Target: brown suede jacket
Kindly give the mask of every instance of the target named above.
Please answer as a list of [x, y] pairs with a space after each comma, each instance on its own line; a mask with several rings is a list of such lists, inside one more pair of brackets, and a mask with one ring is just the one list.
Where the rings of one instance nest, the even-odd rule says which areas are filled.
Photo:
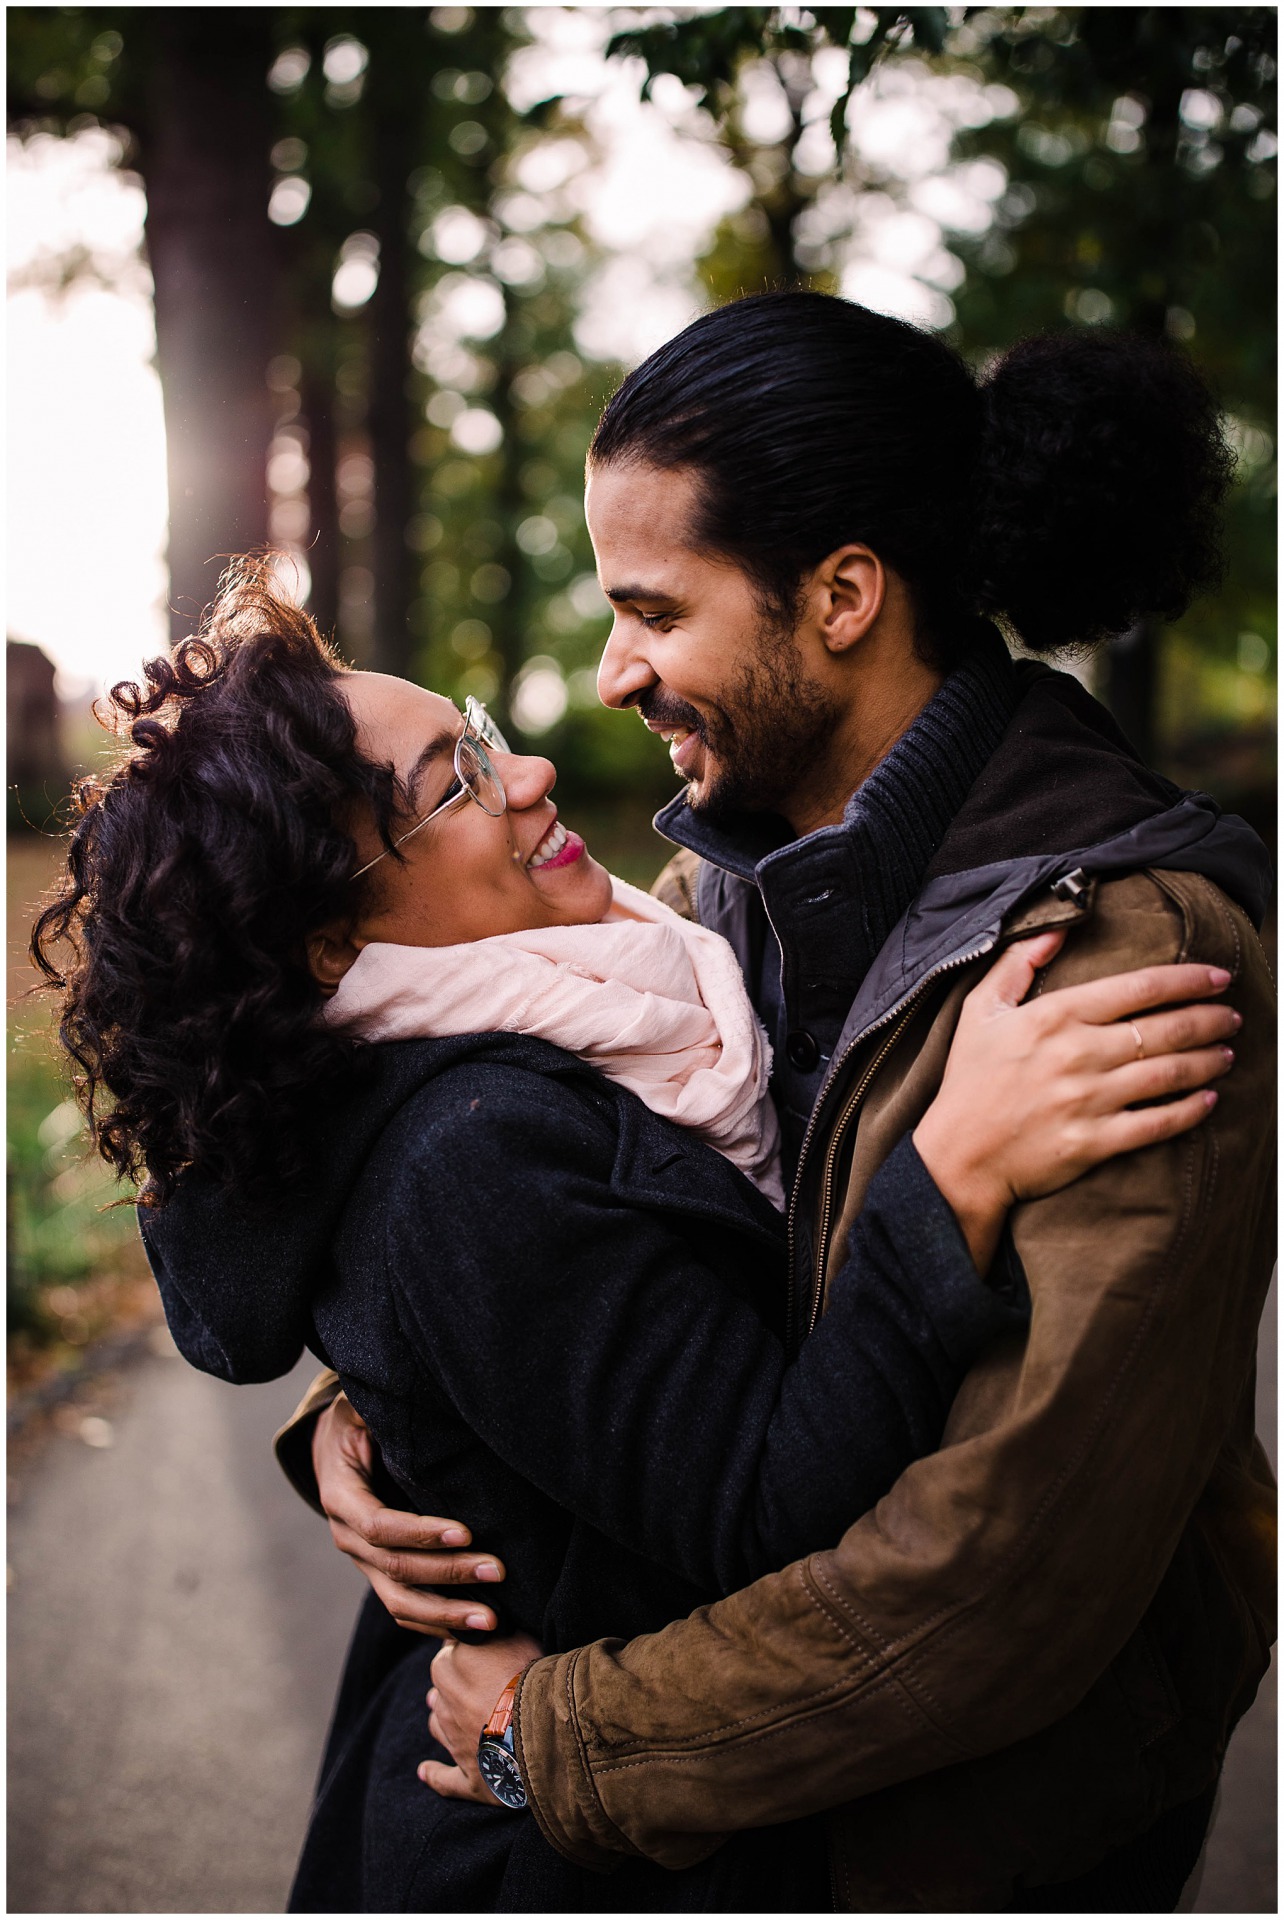
[[[1213, 1117], [1183, 1138], [1108, 1162], [1060, 1193], [1016, 1209], [1010, 1226], [1034, 1301], [1029, 1335], [989, 1351], [959, 1392], [941, 1450], [917, 1463], [832, 1548], [649, 1636], [544, 1658], [526, 1672], [516, 1705], [515, 1744], [539, 1827], [558, 1850], [588, 1868], [634, 1852], [675, 1868], [705, 1856], [728, 1831], [830, 1809], [835, 1906], [852, 1911], [1000, 1910], [1021, 1904], [1021, 1889], [1072, 1879], [1214, 1782], [1230, 1733], [1264, 1673], [1273, 1631], [1274, 1485], [1252, 1424], [1256, 1331], [1273, 1261], [1273, 983], [1251, 920], [1207, 874], [1220, 870], [1194, 802], [1130, 819], [1106, 843], [1057, 857], [1020, 846], [1020, 782], [1006, 794], [1000, 766], [960, 832], [995, 862], [930, 883], [876, 962], [839, 1045], [805, 1145], [791, 1213], [797, 1337], [823, 1312], [829, 1250], [842, 1245], [874, 1172], [935, 1096], [963, 999], [1001, 943], [1058, 924], [1073, 930], [1038, 991], [1143, 965], [1191, 959], [1228, 968], [1244, 1026]], [[307, 1412], [329, 1396], [321, 1381], [280, 1440], [286, 1471], [306, 1489]], [[695, 861], [680, 854], [655, 889], [681, 910], [695, 906]]]
[[[835, 1546], [650, 1637], [544, 1659], [528, 1670], [519, 1693], [515, 1742], [537, 1819], [552, 1844], [587, 1867], [632, 1847], [671, 1867], [699, 1858], [721, 1833], [830, 1807], [835, 1905], [850, 1911], [1003, 1910], [1028, 1886], [1073, 1878], [1214, 1780], [1231, 1729], [1254, 1695], [1273, 1638], [1274, 1484], [1253, 1428], [1255, 1334], [1273, 1259], [1272, 984], [1248, 919], [1202, 876], [1154, 871], [1096, 884], [1083, 907], [1036, 900], [1007, 924], [1008, 937], [1075, 919], [1082, 923], [1043, 978], [1043, 990], [1139, 965], [1191, 958], [1230, 968], [1245, 1029], [1213, 1119], [1178, 1141], [1108, 1162], [1061, 1193], [1017, 1209], [1012, 1228], [1034, 1299], [1029, 1337], [988, 1354], [959, 1393], [941, 1451], [919, 1462]], [[816, 1260], [823, 1301], [824, 1250], [842, 1239], [876, 1167], [934, 1097], [973, 966], [950, 976], [847, 1063], [812, 1210], [833, 1220]]]

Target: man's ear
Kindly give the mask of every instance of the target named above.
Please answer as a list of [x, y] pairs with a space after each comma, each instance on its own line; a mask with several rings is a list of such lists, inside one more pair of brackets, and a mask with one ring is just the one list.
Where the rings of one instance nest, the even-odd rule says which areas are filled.
[[307, 936], [305, 947], [309, 969], [325, 995], [332, 995], [358, 956], [364, 942], [354, 936], [352, 928], [331, 925]]
[[881, 614], [887, 593], [887, 578], [882, 562], [866, 545], [852, 544], [832, 552], [814, 571], [809, 597], [812, 611], [826, 649], [833, 654], [844, 654], [863, 640]]

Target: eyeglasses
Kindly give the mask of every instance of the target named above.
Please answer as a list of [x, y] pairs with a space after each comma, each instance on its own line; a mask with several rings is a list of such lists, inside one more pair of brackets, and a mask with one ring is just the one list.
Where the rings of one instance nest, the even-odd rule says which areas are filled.
[[502, 733], [481, 702], [470, 696], [466, 701], [463, 727], [454, 749], [453, 764], [455, 777], [443, 799], [396, 840], [351, 876], [353, 880], [360, 877], [431, 821], [473, 799], [490, 817], [500, 818], [508, 808], [505, 790], [486, 749], [507, 753], [512, 751]]

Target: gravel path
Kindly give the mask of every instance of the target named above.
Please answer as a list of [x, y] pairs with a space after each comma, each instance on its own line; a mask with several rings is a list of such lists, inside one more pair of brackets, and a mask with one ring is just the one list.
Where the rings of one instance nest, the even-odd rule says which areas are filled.
[[271, 1912], [283, 1909], [346, 1641], [364, 1582], [331, 1547], [327, 1530], [292, 1493], [270, 1454], [270, 1434], [291, 1409], [314, 1367], [266, 1387], [233, 1389], [191, 1370], [175, 1355], [150, 1354], [97, 1391], [96, 1411], [66, 1419], [31, 1459], [10, 1461], [16, 1496], [9, 1523], [10, 1910], [30, 1912]]

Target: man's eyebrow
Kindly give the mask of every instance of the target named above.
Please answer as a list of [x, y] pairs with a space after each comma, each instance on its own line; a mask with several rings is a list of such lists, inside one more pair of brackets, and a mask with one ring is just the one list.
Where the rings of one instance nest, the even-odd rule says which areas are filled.
[[417, 804], [420, 779], [432, 764], [447, 750], [453, 750], [459, 736], [455, 730], [443, 729], [426, 743], [417, 757], [407, 776], [407, 789], [413, 801]]
[[607, 598], [614, 603], [625, 603], [643, 600], [652, 602], [662, 601], [676, 604], [675, 596], [658, 589], [648, 587], [642, 584], [633, 584], [617, 587], [609, 587], [604, 589]]

